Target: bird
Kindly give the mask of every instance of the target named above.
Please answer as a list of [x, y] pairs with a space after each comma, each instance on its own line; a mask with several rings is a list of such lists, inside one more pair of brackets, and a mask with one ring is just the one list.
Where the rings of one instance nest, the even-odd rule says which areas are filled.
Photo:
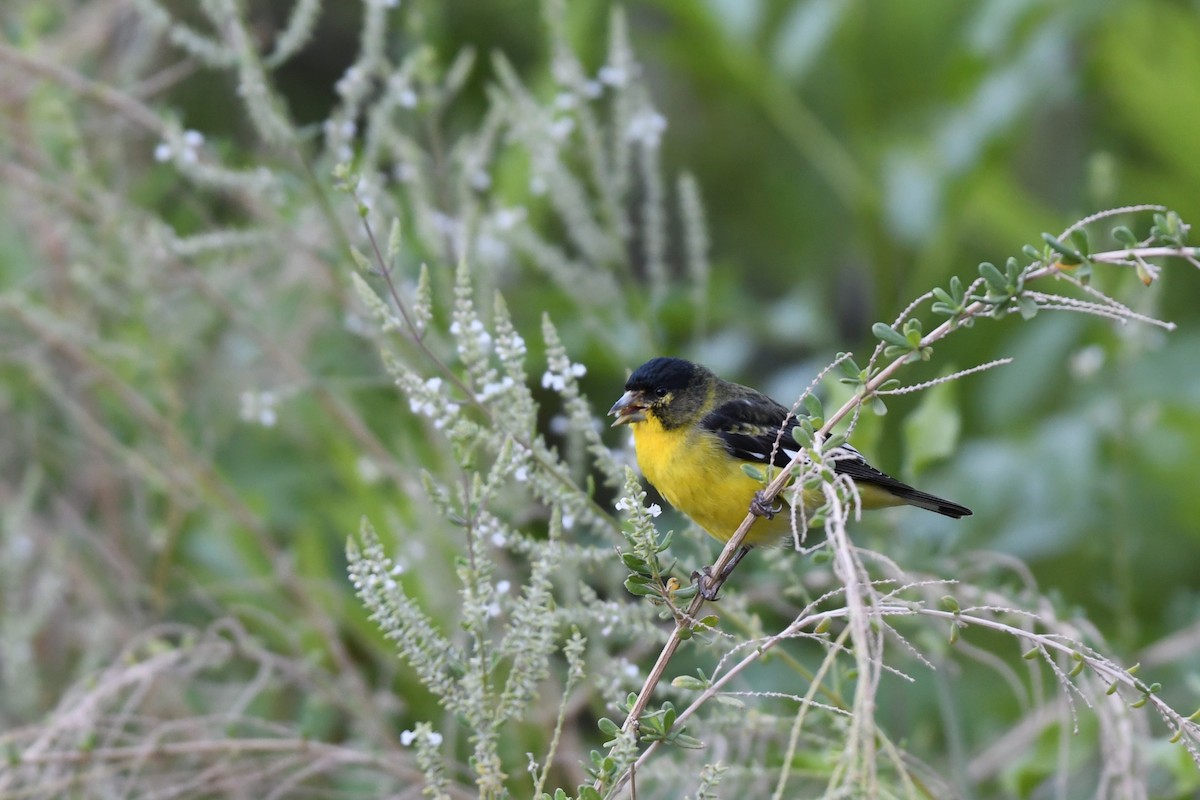
[[[760, 501], [763, 484], [744, 469], [744, 465], [784, 467], [799, 450], [790, 432], [799, 421], [795, 413], [756, 389], [723, 380], [704, 366], [676, 357], [655, 357], [634, 370], [624, 386], [624, 393], [608, 411], [616, 418], [611, 427], [628, 425], [632, 429], [637, 463], [644, 477], [671, 505], [720, 542], [728, 542], [751, 508], [761, 517], [747, 533], [743, 547], [717, 583], [723, 580], [751, 546], [780, 541], [791, 532], [791, 514], [777, 515], [783, 505], [770, 507]], [[871, 466], [856, 449], [845, 443], [829, 451], [834, 471], [852, 478], [864, 509], [911, 505], [957, 519], [973, 513], [961, 505], [914, 488]], [[814, 511], [823, 501], [819, 492], [804, 492], [804, 509]]]

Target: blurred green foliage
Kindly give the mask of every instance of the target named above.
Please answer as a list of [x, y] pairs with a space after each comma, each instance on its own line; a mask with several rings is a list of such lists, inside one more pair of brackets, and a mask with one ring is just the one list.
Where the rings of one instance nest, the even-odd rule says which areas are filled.
[[[4, 731], [51, 718], [66, 689], [110, 663], [157, 626], [235, 618], [288, 667], [240, 649], [216, 685], [272, 668], [287, 674], [254, 711], [332, 742], [358, 724], [394, 746], [399, 729], [438, 713], [354, 599], [345, 577], [344, 542], [363, 516], [419, 535], [393, 544], [417, 568], [401, 578], [439, 620], [451, 619], [457, 535], [425, 502], [418, 471], [445, 469], [448, 457], [392, 387], [344, 277], [360, 229], [317, 155], [339, 81], [355, 57], [364, 12], [360, 4], [327, 3], [306, 46], [270, 74], [299, 134], [293, 147], [263, 145], [242, 107], [233, 75], [185, 54], [137, 13], [148, 4], [113, 0], [82, 4], [17, 1], [0, 10], [0, 725]], [[679, 268], [662, 298], [649, 298], [637, 232], [630, 242], [620, 308], [584, 309], [520, 257], [479, 279], [504, 294], [539, 366], [541, 315], [549, 312], [573, 360], [589, 365], [581, 384], [600, 418], [632, 367], [656, 353], [682, 354], [788, 401], [839, 351], [870, 352], [872, 323], [891, 319], [917, 295], [1010, 255], [1098, 209], [1153, 201], [1200, 221], [1200, 6], [1175, 0], [993, 0], [972, 4], [830, 0], [641, 0], [623, 5], [648, 93], [668, 122], [661, 145], [666, 174], [694, 174], [709, 225], [712, 271], [702, 305]], [[1096, 285], [1139, 311], [1176, 322], [1174, 332], [1049, 311], [1033, 321], [984, 321], [937, 347], [933, 360], [904, 372], [911, 383], [1005, 356], [1014, 364], [919, 395], [890, 398], [887, 417], [865, 417], [853, 441], [881, 467], [974, 508], [975, 516], [956, 524], [906, 511], [864, 522], [855, 534], [905, 565], [971, 565], [970, 552], [984, 549], [1020, 559], [1062, 612], [1088, 618], [1123, 661], [1142, 661], [1185, 715], [1200, 697], [1200, 370], [1200, 270], [1177, 261], [1148, 289], [1131, 274], [1097, 269]], [[435, 72], [468, 47], [478, 56], [458, 98], [414, 129], [433, 152], [479, 128], [498, 77], [490, 54], [500, 51], [535, 92], [552, 90], [553, 55], [537, 1], [405, 0], [386, 46], [397, 56], [429, 43]], [[973, 672], [886, 689], [883, 721], [946, 753], [972, 797], [1053, 795], [1059, 740], [1052, 726], [1015, 763], [993, 764], [984, 748], [1022, 718], [989, 678]], [[153, 154], [174, 127], [204, 132], [204, 149], [226, 168], [274, 174], [264, 185], [187, 182]], [[772, 586], [816, 567], [771, 550], [746, 560], [728, 592], [744, 591], [758, 619], [786, 620], [792, 607]], [[529, 160], [508, 152], [494, 163], [492, 195], [524, 209], [550, 241], [566, 239], [547, 203], [531, 192]], [[593, 73], [605, 63], [611, 3], [579, 0], [565, 4], [567, 37]], [[398, 271], [408, 289], [425, 261], [441, 298], [451, 297], [454, 259], [410, 230]], [[1147, 750], [1166, 798], [1195, 793], [1195, 767], [1162, 741]], [[268, 52], [293, 3], [246, 3], [248, 27]], [[248, 233], [245, 243], [208, 248], [190, 235]], [[208, 685], [170, 701], [204, 714]], [[538, 751], [545, 731], [525, 725], [515, 746]], [[191, 26], [205, 21], [187, 2], [163, 4]], [[708, 543], [681, 542], [680, 561], [700, 563]], [[681, 223], [672, 217], [671, 264], [683, 263]]]

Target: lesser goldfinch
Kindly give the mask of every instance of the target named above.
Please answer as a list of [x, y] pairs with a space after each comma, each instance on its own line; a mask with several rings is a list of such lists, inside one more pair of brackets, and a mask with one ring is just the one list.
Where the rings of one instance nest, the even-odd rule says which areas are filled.
[[[719, 541], [729, 541], [754, 503], [756, 512], [767, 518], [758, 520], [743, 540], [747, 546], [777, 541], [790, 532], [790, 514], [775, 515], [782, 507], [764, 508], [758, 498], [763, 485], [743, 470], [743, 464], [785, 466], [799, 449], [790, 432], [798, 420], [787, 408], [754, 389], [722, 380], [705, 367], [679, 358], [661, 357], [648, 361], [633, 372], [625, 385], [625, 392], [608, 413], [617, 417], [612, 426], [631, 425], [637, 458], [642, 473], [667, 501]], [[835, 471], [851, 477], [865, 509], [908, 504], [958, 519], [971, 514], [969, 508], [918, 490], [870, 466], [858, 451], [846, 444], [830, 451]], [[804, 494], [805, 509], [812, 511], [822, 500], [817, 492]]]

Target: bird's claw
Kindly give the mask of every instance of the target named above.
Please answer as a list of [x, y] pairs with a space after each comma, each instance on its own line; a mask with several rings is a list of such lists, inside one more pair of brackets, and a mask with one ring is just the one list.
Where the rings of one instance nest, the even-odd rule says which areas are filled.
[[765, 500], [763, 491], [757, 491], [750, 505], [750, 511], [755, 515], [770, 520], [783, 510], [783, 505], [781, 501], [774, 504], [770, 504]]
[[692, 572], [691, 576], [693, 580], [697, 585], [700, 596], [707, 602], [713, 602], [717, 600], [720, 587], [720, 583], [713, 579], [710, 566], [706, 566], [701, 570], [696, 570]]

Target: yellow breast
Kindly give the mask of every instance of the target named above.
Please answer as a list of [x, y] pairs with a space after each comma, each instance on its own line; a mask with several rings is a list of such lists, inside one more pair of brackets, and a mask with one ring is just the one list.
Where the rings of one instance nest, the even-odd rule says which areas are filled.
[[[652, 414], [646, 420], [632, 424], [638, 464], [647, 479], [671, 505], [685, 514], [715, 538], [723, 542], [729, 539], [744, 519], [755, 492], [764, 487], [743, 472], [739, 461], [730, 458], [721, 441], [714, 434], [685, 427], [666, 430]], [[773, 520], [759, 519], [746, 537], [748, 545], [777, 541], [790, 531], [790, 516], [786, 511]]]

